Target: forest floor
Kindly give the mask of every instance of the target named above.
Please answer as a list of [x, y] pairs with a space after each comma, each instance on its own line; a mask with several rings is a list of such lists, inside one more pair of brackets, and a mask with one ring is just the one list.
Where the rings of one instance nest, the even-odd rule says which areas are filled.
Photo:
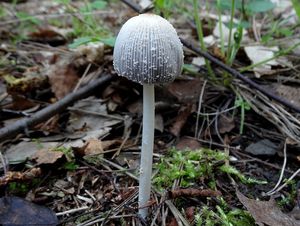
[[[209, 225], [300, 225], [300, 185], [299, 181], [300, 141], [300, 5], [295, 1], [248, 0], [244, 6], [243, 1], [237, 1], [233, 12], [230, 1], [200, 1], [199, 7], [192, 0], [180, 1], [157, 0], [154, 5], [149, 1], [101, 1], [72, 1], [66, 0], [48, 1], [24, 0], [0, 2], [0, 215], [0, 225], [164, 225], [168, 226]], [[154, 160], [151, 198], [148, 205], [149, 217], [143, 220], [138, 214], [138, 174], [141, 145], [142, 111], [142, 86], [117, 75], [113, 67], [113, 49], [115, 38], [122, 25], [130, 18], [137, 15], [139, 9], [162, 15], [173, 24], [184, 45], [184, 64], [182, 73], [173, 83], [156, 86]], [[206, 62], [202, 51], [210, 53], [211, 58]], [[199, 38], [204, 46], [200, 51]], [[206, 66], [211, 60], [210, 69]]]

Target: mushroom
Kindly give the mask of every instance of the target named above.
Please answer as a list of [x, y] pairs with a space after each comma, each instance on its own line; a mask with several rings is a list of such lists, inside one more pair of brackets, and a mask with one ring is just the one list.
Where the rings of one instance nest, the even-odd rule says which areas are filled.
[[150, 14], [141, 14], [128, 20], [122, 27], [116, 39], [113, 56], [114, 68], [118, 75], [123, 76], [130, 80], [137, 82], [143, 85], [143, 120], [142, 143], [139, 185], [139, 214], [144, 220], [147, 216], [148, 209], [145, 208], [150, 197], [153, 154], [154, 132], [155, 115], [154, 84], [163, 84], [172, 82], [181, 72], [183, 63], [183, 48], [175, 29], [168, 21], [158, 15]]

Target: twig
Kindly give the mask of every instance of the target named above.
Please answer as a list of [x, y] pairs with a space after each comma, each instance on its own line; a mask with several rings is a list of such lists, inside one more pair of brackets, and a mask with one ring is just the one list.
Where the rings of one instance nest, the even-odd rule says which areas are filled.
[[202, 86], [201, 92], [199, 96], [199, 99], [198, 108], [196, 122], [195, 137], [196, 138], [197, 136], [199, 120], [201, 110], [203, 97], [204, 91], [206, 86], [207, 80], [205, 80]]
[[120, 170], [124, 170], [124, 173], [135, 180], [138, 180], [138, 177], [137, 177], [133, 174], [129, 172], [125, 171], [128, 169], [122, 167], [119, 165], [104, 158], [101, 158], [101, 160], [114, 167]]
[[283, 184], [271, 193], [271, 195], [276, 193], [283, 189], [293, 178], [297, 176], [298, 173], [299, 175], [300, 171], [300, 167], [294, 174], [293, 172], [293, 175], [284, 182], [286, 183]]
[[73, 90], [73, 92], [76, 92], [81, 85], [83, 81], [87, 75], [92, 65], [92, 63], [89, 63], [84, 72], [79, 81]]
[[[251, 156], [247, 154], [241, 152], [237, 150], [232, 149], [233, 152], [236, 152], [236, 154], [241, 156], [246, 157], [252, 160], [260, 163], [263, 164], [272, 168], [279, 169], [279, 170], [282, 169], [281, 167], [271, 163], [265, 161]], [[285, 172], [292, 174], [294, 173], [291, 170], [285, 169]]]
[[266, 193], [266, 195], [270, 195], [274, 194], [274, 193], [280, 184], [283, 178], [284, 173], [286, 166], [287, 159], [286, 146], [286, 141], [284, 144], [284, 158], [283, 165], [282, 167], [280, 176], [277, 183], [273, 189]]
[[107, 219], [113, 219], [126, 218], [130, 218], [134, 217], [133, 218], [137, 216], [133, 214], [126, 214], [124, 215], [113, 216], [106, 218], [105, 217], [97, 219], [91, 222], [82, 224], [78, 224], [78, 226], [90, 226], [95, 225], [95, 224], [103, 221]]
[[89, 114], [92, 115], [104, 117], [116, 120], [124, 121], [124, 118], [120, 117], [122, 116], [111, 115], [103, 113], [90, 111], [81, 109], [80, 108], [72, 107], [68, 107], [68, 110], [73, 111], [79, 113]]
[[89, 207], [88, 206], [84, 206], [79, 208], [78, 208], [65, 211], [56, 213], [56, 216], [60, 216], [70, 214], [84, 210], [89, 209]]
[[174, 199], [182, 197], [215, 197], [220, 196], [222, 195], [220, 191], [218, 191], [210, 189], [206, 189], [190, 188], [183, 188], [179, 189], [176, 189], [168, 191], [168, 195], [167, 197], [171, 199]]
[[187, 221], [181, 213], [170, 200], [168, 200], [164, 202], [166, 203], [166, 204], [169, 208], [176, 220], [178, 224], [178, 225], [185, 226], [190, 226], [189, 222]]
[[127, 5], [136, 12], [138, 13], [142, 13], [142, 8], [137, 4], [129, 0], [121, 0], [121, 2], [125, 3]]
[[53, 104], [46, 107], [30, 116], [30, 117], [19, 120], [13, 124], [7, 126], [1, 129], [0, 130], [0, 142], [4, 141], [5, 139], [15, 135], [20, 132], [26, 130], [31, 127], [48, 119], [56, 114], [61, 112], [76, 101], [89, 96], [96, 89], [110, 81], [115, 77], [109, 74], [104, 75], [100, 75], [102, 76], [88, 85], [84, 87], [73, 93], [69, 94], [57, 102]]

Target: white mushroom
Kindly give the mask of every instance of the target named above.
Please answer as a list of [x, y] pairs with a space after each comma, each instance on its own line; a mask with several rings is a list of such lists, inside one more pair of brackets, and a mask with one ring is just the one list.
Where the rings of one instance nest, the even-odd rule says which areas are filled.
[[172, 82], [181, 72], [183, 61], [183, 52], [182, 45], [173, 26], [168, 21], [161, 17], [153, 14], [141, 14], [130, 19], [124, 24], [119, 33], [116, 40], [113, 56], [114, 60], [114, 68], [118, 74], [143, 85], [143, 124], [142, 145], [140, 171], [139, 190], [139, 213], [144, 220], [147, 215], [147, 208], [142, 208], [145, 207], [150, 197], [153, 153], [154, 131], [154, 84], [162, 84]]

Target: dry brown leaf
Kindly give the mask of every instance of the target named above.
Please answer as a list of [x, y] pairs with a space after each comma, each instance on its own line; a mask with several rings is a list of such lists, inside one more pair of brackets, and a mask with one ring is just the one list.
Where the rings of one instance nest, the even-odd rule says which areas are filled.
[[179, 226], [175, 217], [172, 217], [170, 221], [168, 222], [167, 226]]
[[185, 210], [186, 217], [188, 221], [188, 222], [192, 224], [194, 222], [195, 218], [195, 207], [193, 206], [191, 206], [186, 209]]
[[266, 225], [273, 226], [298, 226], [300, 225], [300, 221], [298, 221], [286, 214], [282, 212], [278, 206], [277, 206], [275, 201], [272, 197], [269, 201], [261, 201], [250, 199], [245, 196], [237, 190], [236, 194], [241, 203], [245, 206], [255, 220], [257, 225], [262, 226]]
[[40, 28], [36, 31], [29, 34], [29, 38], [30, 37], [32, 41], [38, 42], [47, 43], [54, 45], [62, 45], [66, 43], [66, 40], [64, 36], [56, 31], [52, 27], [48, 26], [50, 27], [46, 27]]
[[189, 137], [181, 137], [179, 141], [176, 146], [176, 149], [182, 150], [187, 149], [196, 150], [202, 147], [201, 146], [201, 145], [199, 141], [198, 142], [195, 138]]
[[[194, 103], [198, 102], [199, 97], [203, 83], [203, 81], [199, 79], [193, 79], [191, 80], [175, 80], [174, 82], [167, 86], [168, 91], [174, 96], [178, 99], [179, 102], [184, 103]], [[203, 98], [205, 101], [205, 92]]]
[[59, 63], [50, 67], [48, 74], [49, 80], [50, 85], [51, 83], [51, 88], [55, 95], [57, 99], [61, 99], [62, 98], [69, 93], [72, 92], [77, 83], [79, 79], [79, 77], [76, 70], [71, 63]]
[[75, 59], [74, 63], [76, 66], [77, 67], [82, 65], [86, 65], [88, 62], [91, 63], [101, 64], [103, 62], [104, 56], [104, 44], [100, 42], [93, 42], [83, 45], [80, 46], [74, 50], [75, 54]]
[[82, 156], [92, 155], [101, 154], [111, 146], [115, 144], [119, 144], [122, 142], [118, 140], [111, 140], [103, 141], [93, 138], [91, 138], [86, 142], [84, 146], [77, 149], [77, 153], [78, 153]]
[[235, 128], [235, 123], [234, 118], [225, 116], [226, 115], [221, 114], [221, 116], [220, 116], [218, 124], [219, 130], [220, 133], [223, 134], [227, 132], [229, 132], [233, 129]]
[[63, 152], [58, 151], [54, 151], [46, 149], [42, 149], [38, 151], [32, 156], [31, 155], [31, 159], [35, 160], [37, 163], [37, 165], [46, 164], [52, 164], [54, 163], [64, 155]]
[[178, 113], [177, 117], [176, 117], [175, 121], [170, 129], [170, 132], [175, 136], [179, 136], [181, 131], [181, 130], [185, 124], [188, 118], [192, 111], [192, 106], [193, 105], [189, 104], [186, 106], [182, 106]]
[[90, 141], [89, 139], [83, 149], [84, 155], [89, 155], [102, 154], [104, 149], [103, 150], [103, 145], [102, 141], [101, 141], [97, 139], [90, 139]]

